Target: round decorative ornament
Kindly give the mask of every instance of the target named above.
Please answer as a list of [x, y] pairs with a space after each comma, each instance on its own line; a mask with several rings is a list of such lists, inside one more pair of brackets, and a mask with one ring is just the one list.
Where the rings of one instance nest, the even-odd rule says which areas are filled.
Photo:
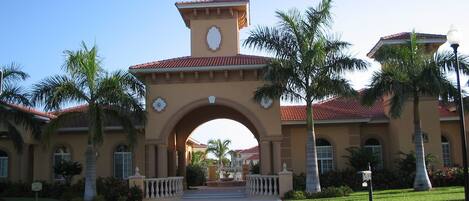
[[270, 108], [273, 102], [273, 100], [271, 98], [267, 97], [263, 97], [260, 102], [260, 105], [265, 109], [266, 109]]
[[157, 97], [154, 101], [152, 105], [155, 111], [160, 112], [161, 112], [165, 109], [167, 105], [166, 101], [162, 98], [161, 97]]
[[206, 40], [207, 40], [207, 44], [210, 50], [215, 51], [216, 51], [220, 48], [222, 36], [219, 28], [215, 26], [211, 26], [213, 27], [210, 27], [207, 33]]

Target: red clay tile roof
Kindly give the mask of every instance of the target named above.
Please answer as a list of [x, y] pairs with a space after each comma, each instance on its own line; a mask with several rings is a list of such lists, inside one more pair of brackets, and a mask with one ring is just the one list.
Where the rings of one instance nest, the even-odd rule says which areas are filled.
[[249, 0], [196, 0], [192, 1], [186, 1], [176, 2], [176, 5], [189, 4], [207, 3], [215, 3], [232, 2], [249, 2]]
[[251, 156], [246, 159], [247, 160], [252, 160], [250, 161], [255, 160], [259, 160], [259, 154], [255, 154]]
[[51, 113], [45, 112], [40, 111], [30, 107], [26, 107], [21, 105], [11, 104], [6, 104], [9, 106], [14, 109], [24, 112], [36, 115], [41, 117], [50, 118], [55, 118], [55, 115]]
[[[410, 40], [411, 32], [402, 32], [400, 33], [394, 34], [382, 37], [381, 38], [380, 40]], [[419, 39], [442, 39], [446, 40], [446, 35], [435, 34], [421, 33], [416, 33], [416, 37]]]
[[242, 150], [238, 150], [240, 154], [241, 153], [259, 153], [259, 147], [257, 146], [252, 147], [247, 149]]
[[440, 116], [440, 118], [443, 117], [458, 117], [457, 109], [454, 105], [450, 104], [449, 105], [447, 104], [440, 103], [438, 107], [439, 112]]
[[[313, 116], [314, 120], [332, 120], [355, 119], [363, 119], [367, 118], [378, 119], [385, 119], [386, 117], [384, 113], [384, 110], [382, 101], [377, 101], [373, 106], [369, 107], [361, 105], [359, 100], [355, 98], [350, 98], [338, 97], [340, 98], [335, 98], [319, 103], [313, 105]], [[306, 106], [303, 105], [299, 106], [281, 106], [281, 117], [282, 121], [302, 121], [306, 120]]]
[[170, 59], [152, 62], [131, 66], [130, 69], [144, 69], [163, 68], [198, 67], [224, 66], [250, 65], [260, 65], [268, 63], [268, 58], [266, 57], [250, 55], [244, 55], [240, 54], [235, 56], [215, 57], [193, 57], [189, 56]]

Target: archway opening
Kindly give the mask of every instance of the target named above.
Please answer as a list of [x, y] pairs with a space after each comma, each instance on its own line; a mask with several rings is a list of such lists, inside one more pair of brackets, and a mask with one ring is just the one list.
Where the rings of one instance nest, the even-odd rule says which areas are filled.
[[[259, 146], [259, 127], [253, 124], [250, 119], [240, 112], [230, 107], [221, 105], [210, 105], [200, 107], [189, 112], [182, 117], [175, 126], [168, 138], [168, 176], [186, 176], [187, 166], [196, 163], [200, 163], [201, 157], [199, 152], [203, 152], [202, 163], [206, 169], [207, 181], [215, 180], [219, 181], [223, 179], [235, 181], [242, 181], [249, 172], [259, 173], [260, 169], [261, 157]], [[219, 150], [222, 145], [225, 146], [221, 154]], [[215, 177], [213, 174], [213, 166], [216, 167]], [[227, 139], [232, 143], [223, 143]]]

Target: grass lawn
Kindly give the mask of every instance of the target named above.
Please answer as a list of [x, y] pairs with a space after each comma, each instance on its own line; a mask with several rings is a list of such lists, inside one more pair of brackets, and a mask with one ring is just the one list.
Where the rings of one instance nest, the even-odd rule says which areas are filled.
[[[0, 198], [0, 200], [2, 199], [6, 201], [35, 201], [35, 200], [34, 196], [33, 198], [28, 197], [26, 198], [19, 197], [21, 198], [17, 197], [10, 197], [6, 198]], [[59, 200], [48, 198], [39, 198], [38, 201], [57, 201]]]
[[[464, 200], [464, 187], [443, 187], [441, 188], [435, 188], [428, 192], [416, 192], [411, 189], [387, 190], [374, 192], [374, 200], [381, 201], [459, 201]], [[351, 196], [338, 198], [321, 199], [320, 200], [335, 201], [364, 201], [368, 200], [368, 192], [356, 192], [349, 195]], [[319, 199], [311, 199], [314, 200], [319, 200]]]

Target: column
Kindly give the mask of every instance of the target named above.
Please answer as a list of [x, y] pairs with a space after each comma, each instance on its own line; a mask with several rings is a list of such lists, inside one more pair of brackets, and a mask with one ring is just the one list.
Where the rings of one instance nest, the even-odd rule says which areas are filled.
[[272, 151], [273, 157], [272, 156], [273, 162], [273, 173], [276, 174], [281, 171], [281, 165], [282, 167], [281, 160], [281, 141], [273, 141], [272, 143], [273, 147]]
[[168, 152], [167, 145], [165, 144], [158, 144], [157, 147], [158, 162], [157, 167], [157, 176], [160, 178], [164, 178], [168, 177], [168, 156], [167, 158]]
[[260, 172], [262, 175], [267, 175], [272, 174], [272, 170], [271, 165], [272, 165], [271, 148], [271, 142], [269, 141], [261, 141], [260, 146], [260, 159], [261, 163]]
[[156, 154], [155, 145], [151, 144], [147, 144], [146, 146], [147, 160], [147, 166], [146, 175], [150, 178], [155, 178], [156, 176], [156, 157], [155, 152]]
[[185, 178], [186, 172], [186, 153], [185, 146], [180, 146], [177, 148], [178, 158], [178, 162], [177, 160], [178, 166], [178, 175], [180, 176], [184, 176]]

